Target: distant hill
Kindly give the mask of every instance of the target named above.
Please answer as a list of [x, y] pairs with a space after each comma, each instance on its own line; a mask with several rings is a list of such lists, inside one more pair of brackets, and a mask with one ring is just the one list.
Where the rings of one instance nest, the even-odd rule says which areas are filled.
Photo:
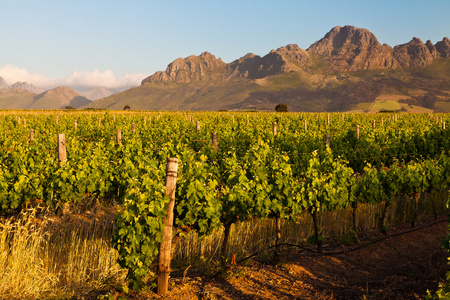
[[287, 104], [290, 111], [367, 111], [374, 107], [375, 102], [394, 101], [399, 109], [406, 111], [444, 111], [450, 108], [450, 41], [447, 37], [434, 45], [429, 40], [425, 43], [416, 38], [405, 44], [392, 47], [380, 43], [373, 33], [368, 30], [351, 26], [337, 26], [306, 50], [292, 44], [273, 50], [263, 57], [250, 53], [228, 64], [208, 52], [177, 59], [168, 65], [166, 71], [160, 71], [144, 79], [141, 86], [92, 102], [85, 107], [122, 110], [126, 104], [137, 110], [241, 110], [245, 109], [272, 110], [280, 102]]
[[41, 88], [35, 86], [26, 82], [16, 82], [9, 87], [12, 88], [16, 88], [33, 93], [35, 93], [39, 94], [45, 92], [45, 90]]
[[17, 88], [4, 89], [0, 90], [0, 109], [63, 109], [68, 106], [76, 108], [89, 104], [91, 101], [86, 98], [81, 96], [75, 91], [67, 87], [58, 87], [54, 89], [46, 91], [40, 94], [33, 93]]
[[80, 93], [80, 95], [81, 95], [92, 101], [95, 100], [107, 97], [117, 93], [117, 91], [110, 89], [108, 89], [103, 87], [99, 87], [85, 92]]

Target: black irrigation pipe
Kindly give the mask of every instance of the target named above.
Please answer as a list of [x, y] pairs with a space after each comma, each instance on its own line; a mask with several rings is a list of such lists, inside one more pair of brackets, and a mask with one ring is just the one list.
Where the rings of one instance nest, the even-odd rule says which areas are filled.
[[[271, 246], [266, 248], [240, 260], [236, 263], [240, 263], [245, 261], [266, 251], [276, 247], [285, 246], [293, 247], [301, 249], [315, 254], [319, 256], [330, 256], [344, 254], [352, 252], [358, 250], [367, 246], [372, 245], [390, 238], [399, 236], [411, 233], [425, 228], [430, 227], [443, 222], [448, 221], [447, 217], [446, 219], [441, 220], [428, 224], [418, 227], [402, 232], [382, 237], [382, 238], [359, 245], [350, 249], [334, 252], [321, 252], [302, 246], [293, 244], [285, 243], [280, 244]], [[305, 254], [298, 254], [303, 256]]]
[[[441, 220], [415, 228], [402, 232], [386, 236], [376, 240], [368, 242], [364, 244], [346, 250], [333, 252], [320, 252], [316, 250], [310, 249], [306, 247], [298, 245], [286, 243], [279, 244], [277, 245], [273, 245], [264, 249], [254, 253], [251, 255], [237, 261], [236, 264], [239, 264], [263, 253], [274, 248], [282, 246], [286, 246], [291, 247], [298, 248], [311, 253], [317, 256], [331, 256], [345, 254], [355, 251], [360, 249], [383, 241], [390, 238], [399, 236], [411, 233], [425, 228], [430, 227], [443, 222], [448, 221], [447, 217], [446, 219]], [[222, 273], [222, 271], [219, 271], [212, 276], [203, 283], [203, 288], [215, 277]], [[302, 253], [298, 253], [299, 256], [305, 256], [306, 254]], [[202, 294], [203, 290], [202, 288]]]

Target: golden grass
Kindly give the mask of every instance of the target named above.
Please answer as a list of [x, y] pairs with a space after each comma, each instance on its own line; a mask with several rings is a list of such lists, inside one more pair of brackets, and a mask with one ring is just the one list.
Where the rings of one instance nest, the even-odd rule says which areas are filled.
[[110, 243], [112, 232], [112, 222], [115, 215], [98, 214], [90, 220], [85, 214], [77, 217], [67, 216], [60, 218], [55, 216], [49, 217], [37, 217], [34, 212], [28, 212], [0, 223], [0, 299], [37, 299], [68, 298], [79, 295], [86, 295], [92, 292], [102, 290], [109, 290], [124, 283], [125, 272], [116, 264], [117, 252], [111, 248]]

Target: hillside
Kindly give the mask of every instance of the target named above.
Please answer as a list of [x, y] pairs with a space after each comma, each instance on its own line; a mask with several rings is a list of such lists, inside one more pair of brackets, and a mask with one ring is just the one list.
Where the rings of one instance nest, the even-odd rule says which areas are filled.
[[425, 43], [416, 38], [405, 44], [392, 47], [380, 43], [374, 34], [368, 30], [351, 26], [337, 26], [305, 50], [293, 44], [273, 50], [263, 57], [250, 53], [228, 64], [208, 52], [177, 59], [168, 65], [166, 71], [160, 71], [144, 79], [141, 86], [95, 101], [84, 107], [108, 109], [122, 109], [127, 105], [136, 110], [273, 110], [276, 104], [282, 102], [288, 105], [290, 111], [368, 111], [374, 107], [385, 109], [383, 103], [395, 103], [395, 110], [412, 111], [450, 111], [450, 41], [447, 37], [434, 45], [429, 40]]
[[44, 92], [40, 94], [32, 93], [17, 87], [16, 88], [4, 89], [0, 89], [0, 109], [63, 109], [69, 106], [76, 108], [89, 104], [91, 101], [86, 98], [81, 96], [75, 91], [67, 87], [59, 87]]

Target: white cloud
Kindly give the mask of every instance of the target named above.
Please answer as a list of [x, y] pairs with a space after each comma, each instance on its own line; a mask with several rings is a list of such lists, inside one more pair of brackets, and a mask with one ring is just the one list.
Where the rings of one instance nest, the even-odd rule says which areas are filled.
[[115, 76], [113, 70], [107, 70], [103, 71], [95, 70], [88, 72], [75, 71], [65, 78], [53, 78], [40, 74], [32, 74], [26, 69], [9, 64], [4, 66], [0, 67], [0, 75], [8, 84], [12, 84], [18, 81], [24, 81], [39, 87], [46, 89], [50, 89], [59, 86], [67, 86], [75, 89], [81, 92], [98, 87], [103, 87], [113, 89], [120, 91], [135, 86], [140, 85], [141, 82], [147, 75], [141, 73], [127, 74], [120, 76]]

